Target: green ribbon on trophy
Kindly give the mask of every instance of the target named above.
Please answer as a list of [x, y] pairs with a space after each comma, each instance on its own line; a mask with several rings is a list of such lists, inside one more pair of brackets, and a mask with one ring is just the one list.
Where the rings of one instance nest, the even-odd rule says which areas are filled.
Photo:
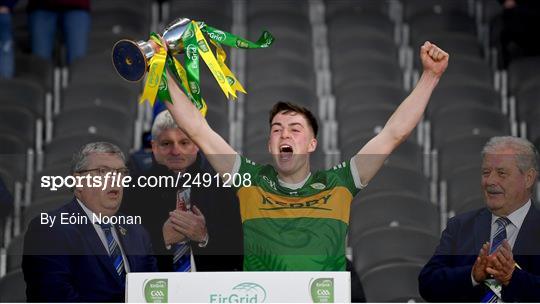
[[[243, 87], [225, 63], [227, 56], [222, 44], [230, 47], [247, 49], [266, 48], [273, 44], [274, 38], [269, 32], [264, 31], [256, 43], [207, 25], [203, 22], [198, 22], [183, 18], [175, 21], [164, 31], [163, 38], [167, 44], [168, 50], [167, 53], [158, 34], [151, 33], [149, 42], [141, 41], [135, 43], [128, 40], [120, 40], [115, 46], [113, 52], [113, 61], [116, 69], [121, 76], [130, 81], [137, 81], [143, 78], [148, 68], [148, 76], [146, 80], [140, 102], [149, 101], [153, 106], [156, 96], [163, 101], [171, 101], [167, 85], [167, 75], [165, 71], [165, 65], [170, 70], [184, 92], [202, 114], [206, 114], [207, 106], [201, 95], [200, 76], [200, 57], [205, 62], [223, 92], [228, 99], [237, 99], [237, 92], [247, 93]], [[174, 56], [184, 51], [184, 68]], [[204, 35], [205, 33], [216, 50], [216, 54], [213, 53]]]

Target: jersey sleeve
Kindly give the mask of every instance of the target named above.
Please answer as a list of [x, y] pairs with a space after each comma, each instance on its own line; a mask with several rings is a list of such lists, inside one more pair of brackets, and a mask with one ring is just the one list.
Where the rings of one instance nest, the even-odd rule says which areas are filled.
[[[257, 177], [263, 165], [258, 164], [239, 154], [237, 154], [236, 158], [235, 163], [232, 170], [231, 175], [235, 180], [239, 178], [244, 179], [248, 178], [251, 180], [251, 184], [253, 184]], [[243, 183], [232, 183], [238, 185]], [[237, 191], [240, 187], [235, 187]]]
[[349, 161], [345, 161], [339, 164], [328, 170], [328, 173], [336, 176], [342, 185], [346, 187], [352, 194], [353, 196], [357, 194], [360, 190], [367, 186], [362, 183], [353, 157]]

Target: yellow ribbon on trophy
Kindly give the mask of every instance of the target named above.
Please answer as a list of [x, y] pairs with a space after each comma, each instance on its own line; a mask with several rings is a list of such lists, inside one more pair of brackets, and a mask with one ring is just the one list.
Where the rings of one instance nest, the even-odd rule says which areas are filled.
[[[139, 102], [142, 103], [147, 100], [148, 100], [153, 107], [157, 94], [160, 86], [167, 56], [167, 54], [164, 48], [160, 47], [159, 52], [152, 57], [149, 64], [150, 65], [149, 72], [146, 79], [143, 92]], [[161, 46], [161, 42], [159, 45]]]
[[[150, 70], [147, 77], [142, 95], [140, 99], [140, 104], [147, 100], [148, 100], [153, 107], [156, 97], [161, 90], [164, 95], [163, 98], [170, 101], [170, 96], [168, 95], [166, 73], [164, 73], [164, 69], [167, 59], [167, 55], [161, 42], [157, 36], [152, 35], [151, 38], [160, 48], [158, 53], [153, 56], [150, 61]], [[175, 69], [172, 71], [176, 73], [181, 82], [180, 85], [185, 89], [189, 98], [193, 101], [191, 89], [188, 84], [187, 75], [185, 70], [178, 60], [172, 56], [171, 56]], [[203, 98], [201, 98], [201, 107], [198, 107], [204, 118], [207, 112], [207, 105]], [[161, 74], [161, 77], [156, 76]]]
[[[222, 66], [211, 51], [209, 46], [196, 21], [192, 21], [193, 28], [195, 32], [195, 35], [198, 45], [199, 54], [210, 70], [212, 74], [217, 81], [220, 87], [224, 93], [227, 98], [230, 98], [229, 94], [233, 96], [233, 98], [237, 98], [236, 91], [232, 88], [227, 79], [226, 74], [222, 68]], [[231, 75], [232, 74], [228, 68], [227, 69]]]
[[[226, 97], [234, 100], [237, 96], [236, 92], [246, 93], [245, 89], [225, 63], [227, 56], [221, 45], [222, 43], [232, 47], [249, 49], [258, 48], [267, 48], [273, 43], [274, 37], [265, 30], [257, 42], [252, 42], [209, 26], [201, 22], [191, 21], [182, 38], [186, 52], [185, 59], [186, 69], [182, 66], [178, 60], [166, 52], [158, 35], [152, 33], [150, 37], [160, 48], [158, 52], [149, 61], [149, 72], [144, 87], [140, 102], [148, 100], [153, 107], [157, 95], [163, 101], [171, 101], [167, 86], [167, 74], [163, 72], [166, 65], [188, 97], [205, 117], [207, 110], [207, 106], [200, 93], [199, 72], [199, 55], [203, 59]], [[210, 41], [216, 48], [216, 56], [212, 51], [203, 33], [209, 34]]]

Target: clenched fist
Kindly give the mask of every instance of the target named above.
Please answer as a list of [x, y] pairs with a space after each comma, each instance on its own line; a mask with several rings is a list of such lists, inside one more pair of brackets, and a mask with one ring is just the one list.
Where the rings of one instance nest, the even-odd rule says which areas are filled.
[[420, 55], [424, 72], [432, 74], [437, 77], [441, 77], [448, 65], [449, 59], [449, 54], [427, 40], [421, 48]]

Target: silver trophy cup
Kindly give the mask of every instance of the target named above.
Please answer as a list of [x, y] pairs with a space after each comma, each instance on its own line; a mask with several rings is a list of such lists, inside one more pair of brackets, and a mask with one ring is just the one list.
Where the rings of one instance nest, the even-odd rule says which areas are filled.
[[[124, 39], [119, 41], [114, 45], [112, 53], [112, 58], [114, 66], [119, 75], [129, 81], [137, 82], [143, 79], [149, 68], [150, 59], [159, 51], [159, 47], [153, 40], [136, 42]], [[164, 39], [168, 49], [173, 55], [179, 54], [184, 51], [182, 36], [188, 27], [191, 20], [186, 18], [178, 18], [169, 24], [161, 35]]]

